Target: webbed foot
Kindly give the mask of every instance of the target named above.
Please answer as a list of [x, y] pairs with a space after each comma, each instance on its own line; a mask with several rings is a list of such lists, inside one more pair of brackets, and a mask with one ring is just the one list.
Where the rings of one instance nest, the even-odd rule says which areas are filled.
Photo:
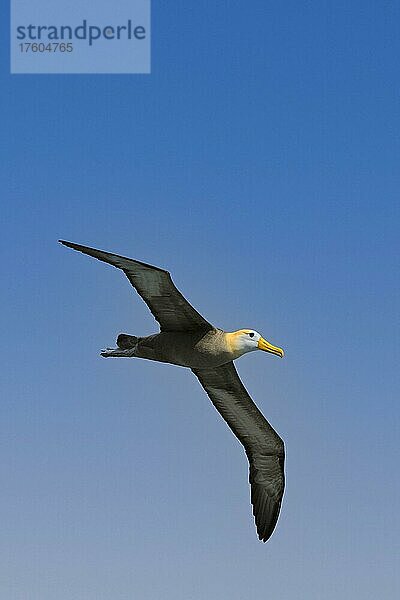
[[106, 358], [111, 357], [130, 357], [134, 356], [132, 348], [128, 349], [129, 350], [124, 350], [120, 348], [107, 348], [100, 352], [101, 356]]

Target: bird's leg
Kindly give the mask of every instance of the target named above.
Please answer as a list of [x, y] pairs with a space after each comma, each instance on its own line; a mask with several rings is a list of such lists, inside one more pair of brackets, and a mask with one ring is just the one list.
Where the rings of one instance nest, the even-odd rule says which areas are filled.
[[134, 356], [134, 348], [124, 349], [118, 348], [112, 349], [114, 348], [105, 348], [107, 349], [101, 351], [100, 355], [106, 358], [111, 357], [125, 357], [129, 358]]

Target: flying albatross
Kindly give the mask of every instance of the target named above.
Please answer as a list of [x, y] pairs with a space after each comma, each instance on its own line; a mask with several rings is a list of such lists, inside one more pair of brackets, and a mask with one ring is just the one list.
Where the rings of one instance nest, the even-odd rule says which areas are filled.
[[259, 540], [267, 541], [274, 530], [280, 510], [284, 489], [284, 443], [254, 403], [242, 383], [235, 368], [233, 361], [245, 353], [261, 350], [283, 358], [283, 350], [269, 343], [256, 330], [244, 329], [233, 332], [226, 332], [213, 326], [196, 311], [174, 285], [169, 272], [145, 263], [66, 241], [59, 240], [64, 245], [121, 269], [147, 305], [160, 326], [160, 333], [144, 337], [122, 334], [117, 337], [117, 349], [108, 348], [100, 353], [104, 357], [129, 357], [144, 358], [190, 368], [198, 379], [215, 407], [244, 447], [249, 463], [249, 480], [251, 488], [251, 501]]

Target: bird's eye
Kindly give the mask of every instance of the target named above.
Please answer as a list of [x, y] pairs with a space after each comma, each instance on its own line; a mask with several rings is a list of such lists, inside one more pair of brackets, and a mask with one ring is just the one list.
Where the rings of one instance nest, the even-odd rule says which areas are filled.
[[248, 335], [251, 337], [254, 337], [254, 333], [252, 332], [251, 331]]

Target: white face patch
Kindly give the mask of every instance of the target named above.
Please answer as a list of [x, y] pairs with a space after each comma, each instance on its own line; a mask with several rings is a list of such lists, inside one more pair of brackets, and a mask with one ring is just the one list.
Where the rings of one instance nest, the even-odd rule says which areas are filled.
[[261, 336], [257, 331], [249, 329], [245, 329], [229, 334], [233, 336], [233, 344], [235, 353], [238, 357], [246, 353], [254, 351], [258, 349], [258, 342]]

